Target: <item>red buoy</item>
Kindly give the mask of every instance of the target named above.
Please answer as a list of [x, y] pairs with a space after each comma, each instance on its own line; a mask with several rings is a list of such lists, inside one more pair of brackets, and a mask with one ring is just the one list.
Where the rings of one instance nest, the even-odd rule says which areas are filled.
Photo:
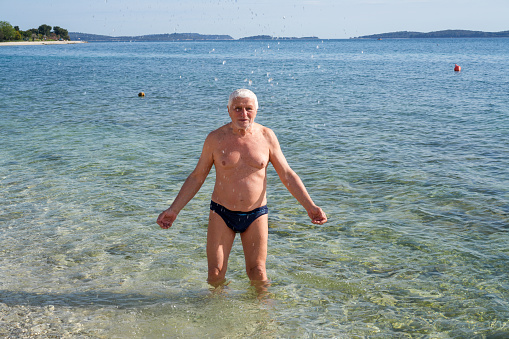
[[455, 64], [454, 71], [458, 71], [457, 72], [461, 71], [461, 67], [459, 65]]

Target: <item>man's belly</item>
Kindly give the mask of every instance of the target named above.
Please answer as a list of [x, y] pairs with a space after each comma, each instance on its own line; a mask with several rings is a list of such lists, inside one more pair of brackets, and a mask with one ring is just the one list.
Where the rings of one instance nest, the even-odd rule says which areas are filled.
[[216, 182], [212, 196], [212, 200], [233, 211], [242, 211], [246, 212], [262, 206], [266, 205], [266, 184], [265, 180], [237, 180], [232, 182], [232, 180], [224, 179], [226, 180], [216, 181]]

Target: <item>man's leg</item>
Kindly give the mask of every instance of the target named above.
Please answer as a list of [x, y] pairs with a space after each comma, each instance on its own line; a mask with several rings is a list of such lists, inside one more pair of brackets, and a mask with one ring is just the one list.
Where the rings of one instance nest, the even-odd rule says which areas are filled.
[[245, 232], [241, 233], [241, 237], [245, 258], [247, 275], [252, 282], [267, 282], [266, 266], [268, 233], [268, 215], [266, 214], [256, 219], [248, 228]]
[[235, 238], [235, 232], [228, 228], [221, 217], [213, 211], [210, 211], [207, 235], [207, 247], [208, 271], [208, 283], [216, 288], [225, 282], [225, 277], [229, 255]]

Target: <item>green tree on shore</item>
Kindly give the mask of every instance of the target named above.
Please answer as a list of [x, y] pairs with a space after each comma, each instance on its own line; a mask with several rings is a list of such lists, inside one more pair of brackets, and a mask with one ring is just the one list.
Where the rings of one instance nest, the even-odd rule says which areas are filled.
[[36, 36], [37, 38], [38, 36], [38, 29], [34, 28], [28, 30], [23, 32], [24, 40], [28, 40], [27, 41], [31, 39], [34, 40]]
[[68, 30], [62, 28], [58, 26], [54, 26], [53, 28], [53, 32], [56, 34], [57, 38], [59, 38], [65, 40], [70, 40], [69, 33], [68, 35]]
[[49, 36], [52, 28], [51, 26], [44, 24], [42, 25], [40, 25], [38, 29], [38, 33], [42, 35], [43, 36]]
[[0, 21], [0, 41], [8, 41], [13, 40], [15, 39], [16, 31], [12, 25], [8, 22], [4, 21]]
[[52, 31], [52, 27], [48, 25], [44, 24], [39, 26], [39, 28], [33, 28], [26, 31], [20, 30], [19, 26], [12, 26], [9, 22], [5, 21], [0, 21], [0, 41], [16, 41], [25, 40], [25, 41], [38, 39], [37, 40], [43, 39], [58, 40], [60, 39], [65, 40], [70, 40], [69, 34], [67, 29], [62, 28], [58, 26], [54, 26]]

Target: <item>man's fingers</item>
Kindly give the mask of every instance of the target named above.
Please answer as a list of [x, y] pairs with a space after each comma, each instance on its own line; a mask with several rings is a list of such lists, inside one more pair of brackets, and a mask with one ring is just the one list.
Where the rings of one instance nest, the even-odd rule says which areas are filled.
[[326, 221], [327, 223], [327, 218], [325, 214], [326, 213], [320, 212], [322, 213], [315, 214], [312, 219], [312, 222], [316, 224], [320, 224], [320, 225], [325, 223]]
[[171, 227], [172, 225], [172, 223], [168, 222], [160, 221], [162, 222], [158, 222], [159, 226], [164, 229], [167, 229]]

